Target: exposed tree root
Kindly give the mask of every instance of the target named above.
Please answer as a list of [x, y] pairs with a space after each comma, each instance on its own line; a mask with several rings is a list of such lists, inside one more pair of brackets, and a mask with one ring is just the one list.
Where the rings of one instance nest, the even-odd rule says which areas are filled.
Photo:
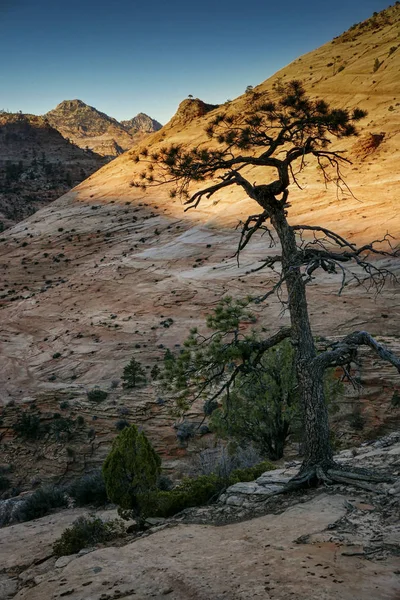
[[386, 473], [381, 473], [362, 468], [342, 466], [336, 463], [332, 463], [328, 465], [316, 465], [304, 468], [301, 472], [290, 480], [283, 489], [283, 493], [311, 487], [316, 487], [321, 484], [330, 485], [337, 483], [346, 484], [376, 493], [384, 493], [381, 489], [373, 484], [386, 483], [393, 482], [393, 477]]

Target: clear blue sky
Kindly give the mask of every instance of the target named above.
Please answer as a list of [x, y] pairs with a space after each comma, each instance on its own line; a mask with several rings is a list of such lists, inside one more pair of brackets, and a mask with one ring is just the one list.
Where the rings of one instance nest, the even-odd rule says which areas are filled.
[[256, 85], [298, 56], [316, 48], [358, 22], [387, 7], [389, 0], [284, 0], [184, 0], [106, 0], [0, 0], [0, 108], [42, 115], [64, 99], [79, 99], [118, 119], [127, 119], [142, 111], [165, 123], [174, 113], [180, 101], [189, 94], [211, 103], [218, 103], [240, 95], [248, 84]]

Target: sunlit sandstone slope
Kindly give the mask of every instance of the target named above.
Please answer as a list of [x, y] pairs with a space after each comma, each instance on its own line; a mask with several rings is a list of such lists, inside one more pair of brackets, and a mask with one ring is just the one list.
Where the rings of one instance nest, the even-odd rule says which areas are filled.
[[[184, 452], [178, 444], [162, 390], [150, 385], [130, 392], [111, 382], [120, 379], [124, 366], [133, 354], [149, 368], [162, 358], [165, 348], [180, 344], [193, 325], [203, 326], [205, 314], [227, 293], [238, 296], [265, 291], [270, 277], [268, 273], [247, 274], [269, 251], [266, 238], [257, 238], [244, 254], [239, 268], [233, 256], [238, 240], [237, 221], [257, 211], [257, 206], [233, 188], [203, 203], [196, 211], [185, 212], [179, 199], [170, 200], [168, 186], [151, 188], [144, 192], [130, 186], [143, 168], [128, 151], [51, 205], [1, 236], [1, 332], [0, 399], [5, 406], [14, 400], [16, 407], [7, 406], [2, 426], [5, 461], [13, 462], [22, 479], [55, 474], [68, 476], [101, 462], [115, 433], [115, 423], [128, 408], [128, 421], [141, 423], [170, 464]], [[311, 95], [321, 97], [340, 107], [365, 107], [369, 113], [360, 126], [360, 138], [335, 142], [335, 149], [345, 149], [354, 164], [345, 169], [346, 179], [354, 195], [337, 198], [335, 186], [325, 189], [317, 166], [311, 161], [300, 177], [301, 190], [292, 186], [290, 216], [293, 223], [321, 224], [359, 242], [379, 238], [387, 232], [400, 237], [399, 197], [400, 66], [399, 25], [400, 7], [396, 6], [299, 59], [254, 89], [272, 91], [291, 78], [302, 79]], [[317, 335], [335, 336], [366, 327], [400, 352], [399, 290], [390, 283], [380, 296], [353, 286], [337, 297], [339, 278], [323, 276], [309, 287], [311, 319]], [[69, 404], [64, 415], [84, 415], [85, 425], [70, 442], [52, 440], [40, 448], [13, 439], [10, 428], [19, 407], [32, 403], [50, 418], [65, 399]], [[217, 109], [196, 100], [185, 100], [172, 120], [146, 144], [151, 151], [170, 143], [209, 145], [203, 129], [218, 111], [240, 112], [248, 100], [245, 95]], [[363, 386], [361, 400], [368, 430], [392, 423], [399, 415], [388, 406], [395, 386], [400, 384], [391, 367], [366, 357], [360, 373]], [[259, 309], [259, 324], [272, 331], [288, 322], [279, 302], [272, 300]], [[96, 385], [111, 392], [105, 402], [94, 406], [85, 394]], [[255, 168], [247, 174], [252, 181], [264, 175]], [[381, 64], [374, 73], [376, 57]], [[400, 272], [396, 260], [391, 267]], [[73, 457], [67, 445], [74, 447]]]

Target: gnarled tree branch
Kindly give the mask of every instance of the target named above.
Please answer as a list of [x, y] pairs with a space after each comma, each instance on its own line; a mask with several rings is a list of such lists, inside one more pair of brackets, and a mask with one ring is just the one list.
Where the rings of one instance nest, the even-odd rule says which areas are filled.
[[355, 360], [359, 346], [367, 346], [373, 350], [379, 357], [393, 365], [400, 374], [400, 359], [386, 347], [378, 343], [367, 331], [357, 331], [350, 334], [340, 341], [334, 344], [332, 349], [323, 352], [316, 357], [313, 361], [315, 368], [320, 369], [325, 369], [331, 367], [346, 365]]

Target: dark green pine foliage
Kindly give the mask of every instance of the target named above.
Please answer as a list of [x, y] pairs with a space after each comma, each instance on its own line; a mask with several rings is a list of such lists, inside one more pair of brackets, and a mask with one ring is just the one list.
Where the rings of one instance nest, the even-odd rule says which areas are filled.
[[133, 357], [130, 361], [124, 368], [122, 379], [124, 388], [133, 388], [142, 385], [146, 384], [146, 375], [145, 370], [141, 364]]
[[122, 509], [121, 516], [125, 510], [140, 520], [145, 513], [148, 505], [157, 488], [157, 483], [161, 470], [161, 460], [144, 433], [139, 431], [134, 424], [123, 429], [115, 439], [111, 450], [104, 463], [102, 471], [108, 498]]
[[212, 430], [222, 437], [229, 437], [243, 445], [252, 444], [259, 450], [262, 455], [274, 460], [282, 459], [285, 443], [294, 426], [299, 420], [299, 402], [294, 351], [290, 342], [286, 340], [279, 345], [265, 353], [258, 366], [251, 372], [239, 375], [236, 380], [230, 395], [225, 397], [221, 406], [212, 412], [210, 424]]

